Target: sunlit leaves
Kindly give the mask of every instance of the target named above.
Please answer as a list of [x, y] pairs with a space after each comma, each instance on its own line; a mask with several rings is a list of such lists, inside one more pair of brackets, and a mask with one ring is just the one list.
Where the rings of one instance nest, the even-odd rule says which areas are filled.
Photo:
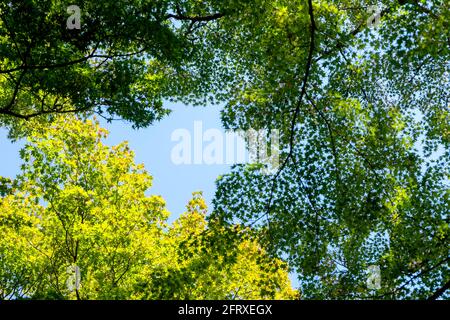
[[[225, 227], [205, 220], [207, 206], [200, 193], [195, 193], [184, 214], [171, 226], [167, 225], [168, 212], [165, 207], [165, 201], [158, 195], [147, 196], [153, 178], [145, 171], [143, 164], [135, 164], [134, 155], [125, 142], [111, 147], [104, 145], [102, 141], [108, 134], [96, 121], [82, 121], [72, 117], [57, 117], [50, 127], [36, 125], [29, 130], [28, 142], [20, 154], [24, 162], [21, 173], [14, 180], [1, 178], [0, 219], [0, 299], [18, 299], [22, 298], [49, 299], [235, 299], [241, 298], [266, 299], [293, 299], [299, 296], [291, 287], [286, 265], [279, 260], [271, 257], [261, 248], [250, 229], [243, 230], [238, 226]], [[68, 271], [75, 267], [80, 270], [81, 279], [79, 289], [68, 286], [71, 275]]]

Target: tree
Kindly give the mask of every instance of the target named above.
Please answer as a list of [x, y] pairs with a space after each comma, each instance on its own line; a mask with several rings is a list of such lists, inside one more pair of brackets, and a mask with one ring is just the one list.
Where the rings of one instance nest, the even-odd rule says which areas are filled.
[[[448, 242], [449, 238], [449, 98], [450, 7], [447, 0], [381, 0], [376, 8], [370, 0], [325, 0], [186, 1], [172, 2], [156, 2], [157, 14], [147, 18], [145, 8], [135, 1], [129, 6], [115, 2], [116, 15], [94, 3], [84, 2], [106, 31], [105, 39], [137, 39], [118, 47], [101, 42], [101, 49], [130, 54], [142, 48], [135, 35], [150, 36], [144, 26], [153, 20], [174, 38], [165, 38], [151, 47], [157, 52], [161, 48], [176, 48], [174, 59], [164, 59], [149, 49], [147, 62], [153, 67], [143, 67], [136, 62], [136, 55], [107, 60], [106, 64], [114, 67], [99, 73], [89, 72], [83, 90], [74, 89], [71, 95], [60, 89], [49, 92], [63, 98], [72, 97], [67, 105], [92, 110], [96, 104], [127, 119], [141, 120], [146, 101], [119, 84], [121, 90], [97, 89], [99, 83], [127, 84], [131, 81], [112, 75], [125, 74], [138, 78], [132, 90], [149, 87], [142, 92], [157, 92], [161, 97], [192, 103], [205, 103], [205, 98], [224, 103], [222, 122], [226, 129], [279, 129], [281, 165], [273, 176], [262, 175], [256, 167], [236, 166], [233, 171], [219, 179], [212, 218], [227, 226], [238, 222], [244, 228], [250, 226], [260, 231], [261, 242], [271, 255], [286, 257], [299, 276], [302, 294], [306, 298], [448, 298], [449, 268]], [[16, 46], [3, 23], [5, 51], [14, 56], [5, 61], [7, 73], [3, 105], [8, 107], [17, 86], [36, 70], [14, 70], [25, 63], [15, 49], [26, 52], [30, 42], [25, 34], [37, 26], [22, 32], [24, 40]], [[53, 33], [51, 39], [57, 39], [59, 46], [73, 48], [71, 44], [88, 43], [85, 55], [95, 48], [96, 40], [104, 38], [94, 22], [89, 22], [77, 38]], [[381, 270], [382, 288], [375, 292], [365, 285], [369, 265], [379, 265]], [[3, 17], [19, 24], [23, 17], [14, 9]], [[42, 104], [27, 102], [15, 107], [26, 112]], [[49, 56], [50, 50], [38, 34], [38, 47]], [[57, 71], [91, 67], [87, 62]], [[117, 32], [122, 24], [129, 27], [123, 38]], [[40, 71], [46, 77], [57, 73], [46, 68]], [[112, 108], [108, 103], [111, 92], [115, 93]], [[32, 8], [44, 8], [39, 4], [28, 1]], [[52, 6], [55, 15], [61, 12], [61, 7]], [[114, 70], [134, 70], [132, 66], [140, 70], [126, 73]], [[35, 64], [44, 55], [34, 55]], [[77, 81], [66, 88], [77, 89]]]
[[270, 257], [256, 240], [255, 236], [250, 229], [244, 229], [238, 225], [228, 228], [214, 222], [206, 222], [207, 207], [200, 193], [194, 193], [185, 213], [177, 219], [169, 231], [168, 236], [170, 243], [171, 257], [177, 260], [169, 268], [145, 277], [152, 280], [147, 286], [158, 289], [148, 292], [161, 299], [238, 299], [294, 299], [298, 297], [297, 292], [291, 288], [290, 281], [286, 272], [288, 266], [280, 260]]
[[[197, 95], [210, 89], [208, 73], [212, 66], [202, 62], [197, 52], [200, 47], [198, 41], [190, 40], [192, 30], [205, 22], [220, 18], [222, 13], [209, 13], [213, 5], [195, 5], [191, 2], [177, 3], [168, 0], [124, 1], [79, 1], [79, 7], [73, 8], [71, 1], [47, 1], [21, 0], [17, 1], [3, 1], [0, 5], [0, 116], [3, 124], [16, 125], [23, 122], [17, 119], [28, 119], [49, 114], [96, 112], [110, 119], [117, 117], [131, 121], [135, 127], [147, 126], [170, 112], [162, 106], [162, 99], [192, 94]], [[79, 27], [72, 23], [74, 19], [79, 19]], [[194, 9], [197, 15], [190, 15]]]
[[[222, 42], [223, 52], [235, 52], [237, 68], [247, 71], [234, 79], [237, 90], [223, 110], [222, 119], [226, 128], [258, 128], [279, 129], [281, 138], [280, 155], [282, 160], [276, 174], [266, 176], [254, 167], [238, 166], [218, 180], [213, 218], [260, 228], [265, 243], [272, 253], [287, 255], [291, 266], [297, 270], [303, 298], [384, 298], [395, 299], [410, 298], [449, 297], [448, 284], [450, 279], [448, 243], [449, 239], [449, 116], [449, 7], [446, 1], [381, 1], [379, 8], [380, 25], [372, 26], [373, 14], [367, 1], [261, 1], [262, 6], [253, 6], [227, 29], [227, 37], [236, 41]], [[369, 265], [379, 265], [381, 270], [381, 288], [375, 291], [366, 287]]]
[[[106, 146], [101, 141], [108, 133], [95, 122], [78, 120], [72, 117], [59, 117], [49, 129], [43, 126], [33, 128], [21, 155], [24, 162], [21, 173], [13, 181], [2, 178], [3, 195], [0, 199], [0, 235], [2, 239], [0, 246], [0, 299], [30, 298], [35, 299], [170, 299], [182, 297], [188, 299], [213, 298], [296, 298], [296, 293], [291, 288], [285, 265], [279, 260], [270, 258], [250, 235], [250, 230], [212, 228], [204, 219], [206, 207], [200, 194], [196, 194], [188, 206], [189, 210], [170, 228], [166, 221], [168, 214], [164, 200], [158, 196], [145, 196], [152, 179], [141, 164], [134, 164], [134, 155], [125, 142], [113, 147]], [[215, 246], [209, 246], [213, 241], [217, 242]], [[211, 279], [221, 279], [214, 283]], [[234, 292], [242, 286], [242, 291]]]

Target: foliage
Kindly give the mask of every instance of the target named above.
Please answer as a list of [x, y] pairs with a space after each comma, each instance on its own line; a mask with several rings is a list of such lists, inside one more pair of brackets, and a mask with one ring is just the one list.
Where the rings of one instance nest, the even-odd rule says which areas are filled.
[[[207, 84], [207, 65], [199, 71], [189, 65], [201, 63], [197, 53], [199, 45], [188, 40], [191, 32], [188, 23], [196, 19], [175, 12], [188, 9], [191, 5], [187, 3], [177, 9], [173, 1], [162, 0], [130, 1], [99, 1], [85, 0], [76, 2], [81, 14], [80, 29], [68, 29], [67, 20], [72, 19], [69, 7], [73, 2], [62, 0], [20, 0], [16, 1], [1, 1], [0, 6], [0, 113], [3, 123], [14, 127], [23, 122], [19, 119], [45, 118], [46, 114], [96, 112], [110, 119], [118, 117], [132, 122], [135, 127], [147, 126], [170, 112], [162, 106], [162, 99], [183, 95], [204, 93], [208, 89], [198, 83]], [[178, 21], [186, 21], [180, 28]]]
[[[450, 157], [448, 140], [449, 120], [449, 9], [447, 1], [383, 1], [380, 8], [381, 21], [376, 28], [366, 24], [370, 14], [367, 1], [271, 1], [265, 6], [254, 6], [249, 16], [242, 14], [234, 29], [226, 35], [239, 40], [223, 44], [234, 48], [236, 65], [247, 72], [233, 81], [241, 85], [223, 110], [222, 119], [225, 126], [231, 128], [275, 128], [281, 131], [281, 164], [277, 172], [269, 176], [245, 166], [238, 166], [218, 180], [213, 218], [254, 226], [259, 225], [264, 242], [273, 254], [288, 256], [289, 263], [298, 272], [303, 298], [349, 299], [356, 298], [448, 298], [449, 275], [449, 180]], [[376, 291], [367, 289], [368, 268], [371, 264], [381, 267], [381, 289]]]
[[232, 228], [226, 228], [213, 222], [207, 223], [205, 219], [207, 207], [200, 193], [194, 193], [194, 197], [189, 203], [186, 212], [178, 218], [169, 230], [168, 237], [170, 241], [170, 258], [176, 257], [174, 263], [170, 268], [156, 272], [149, 276], [152, 280], [148, 286], [155, 289], [149, 292], [154, 296], [165, 299], [279, 299], [295, 299], [297, 294], [291, 287], [286, 271], [286, 265], [278, 259], [273, 259], [267, 255], [252, 235], [250, 229], [243, 229], [237, 225]]
[[[91, 111], [125, 118], [138, 127], [147, 125], [166, 114], [161, 101], [169, 99], [190, 103], [223, 102], [222, 121], [226, 129], [279, 129], [281, 139], [281, 164], [276, 174], [268, 176], [251, 167], [238, 166], [218, 180], [211, 223], [219, 221], [226, 229], [237, 222], [244, 231], [248, 225], [259, 231], [260, 243], [273, 256], [283, 256], [298, 273], [303, 298], [449, 298], [449, 224], [450, 130], [449, 95], [450, 11], [449, 2], [444, 0], [378, 0], [379, 17], [368, 0], [298, 0], [120, 1], [108, 2], [80, 1], [83, 12], [83, 27], [79, 32], [65, 29], [67, 3], [60, 1], [29, 1], [2, 2], [0, 32], [0, 82], [0, 120], [20, 132], [25, 127], [17, 119], [50, 113]], [[375, 292], [366, 288], [367, 268], [371, 265], [381, 266], [382, 288]], [[12, 187], [5, 181], [0, 190], [6, 192]]]
[[[146, 196], [152, 180], [141, 164], [134, 164], [134, 155], [125, 142], [110, 148], [101, 142], [108, 133], [95, 122], [85, 122], [69, 117], [62, 117], [50, 127], [35, 127], [21, 153], [24, 162], [21, 173], [6, 190], [0, 201], [0, 299], [32, 298], [37, 299], [180, 299], [295, 298], [297, 294], [291, 289], [285, 265], [280, 260], [270, 258], [250, 235], [250, 230], [229, 229], [208, 224], [205, 219], [206, 206], [201, 194], [196, 193], [188, 206], [188, 211], [171, 226], [167, 225], [168, 212], [161, 196]], [[67, 269], [77, 266], [81, 274], [81, 286], [74, 290], [68, 284], [73, 276]]]

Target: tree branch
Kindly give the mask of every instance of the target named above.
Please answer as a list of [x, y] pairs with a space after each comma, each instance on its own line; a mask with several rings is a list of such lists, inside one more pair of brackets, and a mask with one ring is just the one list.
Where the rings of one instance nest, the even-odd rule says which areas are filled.
[[436, 300], [438, 298], [443, 294], [449, 289], [450, 289], [450, 280], [449, 280], [440, 288], [431, 295], [427, 300]]
[[269, 200], [266, 212], [267, 216], [271, 208], [274, 193], [275, 189], [275, 182], [278, 178], [281, 173], [284, 169], [293, 154], [294, 145], [295, 127], [299, 114], [301, 105], [306, 92], [307, 83], [310, 75], [311, 68], [313, 61], [313, 56], [315, 48], [315, 33], [317, 29], [315, 21], [312, 3], [312, 0], [309, 0], [308, 3], [309, 7], [310, 25], [310, 44], [309, 49], [308, 56], [305, 68], [305, 72], [302, 83], [302, 87], [299, 99], [298, 99], [295, 110], [291, 125], [290, 133], [289, 152], [286, 158], [283, 162], [281, 166], [278, 170], [273, 179], [272, 186], [270, 193]]
[[211, 21], [219, 19], [225, 16], [225, 13], [217, 13], [205, 16], [187, 16], [183, 14], [180, 13], [176, 14], [168, 14], [165, 19], [169, 19], [172, 18], [178, 20], [185, 21], [200, 22]]

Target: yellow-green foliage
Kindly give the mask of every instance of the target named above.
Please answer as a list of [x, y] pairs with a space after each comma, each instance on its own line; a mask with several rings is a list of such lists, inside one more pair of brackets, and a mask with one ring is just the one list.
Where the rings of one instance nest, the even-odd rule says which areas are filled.
[[[188, 210], [171, 227], [165, 222], [169, 214], [161, 197], [145, 195], [153, 180], [142, 166], [134, 163], [134, 155], [125, 142], [113, 147], [106, 146], [101, 141], [108, 133], [94, 121], [81, 121], [69, 116], [57, 120], [49, 127], [35, 126], [21, 154], [24, 164], [20, 175], [12, 182], [2, 179], [0, 208], [0, 299], [30, 298], [53, 299], [163, 299], [294, 298], [297, 294], [291, 289], [285, 265], [276, 259], [270, 259], [255, 241], [247, 237], [251, 233], [237, 228], [210, 227], [205, 219], [207, 209], [201, 194], [196, 193], [187, 206]], [[81, 280], [78, 289], [69, 287], [73, 274], [66, 271], [75, 265], [80, 269]]]

